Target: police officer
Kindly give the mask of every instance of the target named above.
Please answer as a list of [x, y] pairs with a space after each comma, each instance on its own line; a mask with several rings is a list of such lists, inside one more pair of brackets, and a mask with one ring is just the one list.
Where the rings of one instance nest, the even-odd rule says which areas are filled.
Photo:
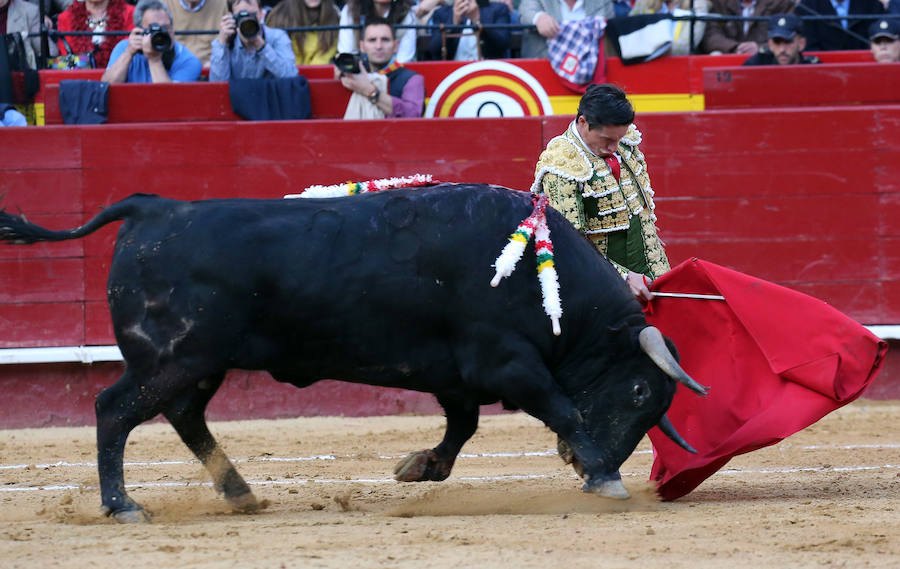
[[785, 65], [821, 63], [817, 57], [804, 55], [802, 51], [806, 46], [806, 39], [803, 34], [803, 24], [801, 19], [793, 14], [775, 14], [768, 21], [768, 49], [760, 52], [747, 59], [742, 65], [748, 66], [763, 65]]

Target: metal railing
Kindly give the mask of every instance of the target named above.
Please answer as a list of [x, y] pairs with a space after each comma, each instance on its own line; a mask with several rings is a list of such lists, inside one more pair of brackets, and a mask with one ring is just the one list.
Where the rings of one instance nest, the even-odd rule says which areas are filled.
[[[70, 31], [48, 30], [45, 25], [45, 0], [40, 0], [40, 21], [41, 51], [38, 64], [41, 69], [46, 68], [49, 49], [49, 42], [60, 36], [72, 37], [85, 36], [128, 36], [130, 31]], [[802, 21], [826, 21], [832, 27], [864, 43], [869, 43], [869, 39], [841, 26], [840, 21], [845, 19], [849, 22], [862, 21], [872, 21], [884, 18], [895, 18], [900, 19], [899, 15], [885, 14], [870, 14], [826, 15], [815, 13], [801, 15], [796, 13]], [[691, 53], [695, 53], [695, 27], [698, 22], [759, 21], [767, 22], [771, 16], [733, 16], [717, 14], [691, 14], [682, 16], [669, 16], [672, 20], [689, 22], [689, 42]], [[361, 25], [326, 25], [280, 28], [289, 33], [316, 31], [337, 31], [345, 29], [359, 30]], [[397, 29], [405, 29], [422, 30], [429, 33], [439, 29], [453, 33], [473, 26], [469, 25], [398, 25], [393, 26]], [[479, 24], [480, 29], [508, 29], [515, 32], [537, 29], [533, 24], [514, 23], [516, 24]], [[208, 35], [217, 35], [220, 30], [182, 30], [173, 32], [177, 36]], [[797, 11], [813, 12], [811, 9], [801, 4], [797, 4]]]

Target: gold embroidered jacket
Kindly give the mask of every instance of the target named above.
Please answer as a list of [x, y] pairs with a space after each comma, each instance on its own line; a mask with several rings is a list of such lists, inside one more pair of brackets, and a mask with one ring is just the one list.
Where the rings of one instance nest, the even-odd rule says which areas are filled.
[[551, 140], [537, 162], [532, 192], [547, 193], [551, 205], [560, 212], [580, 231], [592, 241], [600, 253], [607, 257], [624, 275], [629, 270], [656, 278], [670, 268], [655, 226], [653, 194], [644, 157], [638, 147], [641, 140], [641, 133], [631, 124], [616, 153], [621, 157], [620, 181], [616, 180], [608, 164], [585, 147], [574, 131], [574, 121], [565, 133]]

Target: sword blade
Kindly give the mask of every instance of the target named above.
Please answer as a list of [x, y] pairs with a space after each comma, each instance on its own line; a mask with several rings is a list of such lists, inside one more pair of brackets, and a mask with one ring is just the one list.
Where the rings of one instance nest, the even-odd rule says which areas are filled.
[[720, 300], [724, 301], [726, 297], [719, 295], [696, 294], [690, 293], [675, 293], [657, 292], [653, 292], [653, 296], [660, 297], [685, 298], [697, 299]]

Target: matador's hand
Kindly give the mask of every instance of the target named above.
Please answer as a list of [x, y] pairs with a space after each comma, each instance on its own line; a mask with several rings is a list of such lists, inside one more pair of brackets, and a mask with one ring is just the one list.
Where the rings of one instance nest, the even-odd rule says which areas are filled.
[[654, 296], [647, 286], [650, 281], [646, 279], [644, 275], [630, 271], [629, 272], [625, 280], [637, 300], [643, 304], [649, 302]]

